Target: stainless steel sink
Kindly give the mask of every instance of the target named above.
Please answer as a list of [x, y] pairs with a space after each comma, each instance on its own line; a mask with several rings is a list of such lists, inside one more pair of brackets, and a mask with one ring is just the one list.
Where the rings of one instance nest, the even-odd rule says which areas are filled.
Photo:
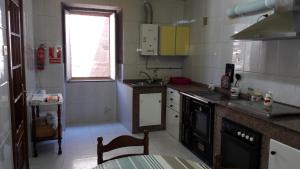
[[160, 86], [165, 86], [165, 84], [164, 83], [160, 81], [158, 82], [154, 82], [150, 83], [143, 81], [139, 81], [137, 82], [133, 82], [129, 84], [132, 86], [140, 87], [138, 86], [145, 87]]

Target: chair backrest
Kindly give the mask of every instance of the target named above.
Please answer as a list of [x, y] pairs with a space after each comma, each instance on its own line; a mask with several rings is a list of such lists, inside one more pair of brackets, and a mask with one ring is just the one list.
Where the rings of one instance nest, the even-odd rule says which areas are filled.
[[[149, 142], [148, 131], [144, 131], [144, 137], [145, 138], [141, 139], [126, 135], [120, 136], [114, 139], [106, 145], [103, 145], [103, 138], [99, 136], [97, 140], [98, 142], [97, 148], [98, 164], [101, 164], [106, 161], [115, 159], [123, 157], [138, 155], [148, 155], [149, 153]], [[104, 152], [108, 152], [115, 149], [128, 147], [132, 147], [133, 146], [143, 146], [144, 148], [144, 149], [143, 153], [137, 154], [128, 154], [117, 156], [113, 158], [105, 160], [103, 160], [103, 156]]]

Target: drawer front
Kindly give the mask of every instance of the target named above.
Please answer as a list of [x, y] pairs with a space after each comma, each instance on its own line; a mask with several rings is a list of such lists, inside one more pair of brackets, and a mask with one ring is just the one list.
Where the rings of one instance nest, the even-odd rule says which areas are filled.
[[167, 101], [173, 102], [173, 104], [178, 104], [179, 106], [180, 102], [180, 96], [179, 92], [170, 88], [168, 88], [167, 91]]
[[166, 129], [168, 133], [176, 139], [179, 140], [179, 122], [180, 116], [179, 118], [179, 113], [174, 111], [174, 110], [167, 108], [166, 115]]
[[176, 104], [175, 102], [168, 100], [167, 101], [167, 108], [169, 108], [177, 112], [180, 112], [180, 104]]
[[173, 104], [178, 104], [179, 106], [180, 102], [180, 97], [175, 97], [171, 95], [172, 96], [167, 96], [167, 102], [171, 102]]

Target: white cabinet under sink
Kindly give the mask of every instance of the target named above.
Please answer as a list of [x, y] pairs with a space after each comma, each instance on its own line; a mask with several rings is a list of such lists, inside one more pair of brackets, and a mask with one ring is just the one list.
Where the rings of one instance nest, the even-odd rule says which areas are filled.
[[271, 139], [270, 143], [269, 156], [269, 165], [268, 169], [299, 169], [300, 167], [300, 150], [294, 148], [284, 144], [275, 140]]
[[140, 94], [139, 97], [139, 125], [140, 127], [147, 126], [161, 125], [162, 121], [161, 116], [162, 110], [161, 112], [162, 100], [161, 102], [162, 97], [162, 93], [148, 93], [146, 94]]

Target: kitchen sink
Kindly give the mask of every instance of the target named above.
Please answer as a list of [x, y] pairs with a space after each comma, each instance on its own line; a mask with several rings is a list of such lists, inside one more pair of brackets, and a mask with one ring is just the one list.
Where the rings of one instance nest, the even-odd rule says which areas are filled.
[[131, 82], [130, 85], [136, 87], [145, 87], [160, 86], [165, 86], [165, 84], [161, 81], [155, 81], [150, 83], [145, 81], [140, 81], [136, 82]]

